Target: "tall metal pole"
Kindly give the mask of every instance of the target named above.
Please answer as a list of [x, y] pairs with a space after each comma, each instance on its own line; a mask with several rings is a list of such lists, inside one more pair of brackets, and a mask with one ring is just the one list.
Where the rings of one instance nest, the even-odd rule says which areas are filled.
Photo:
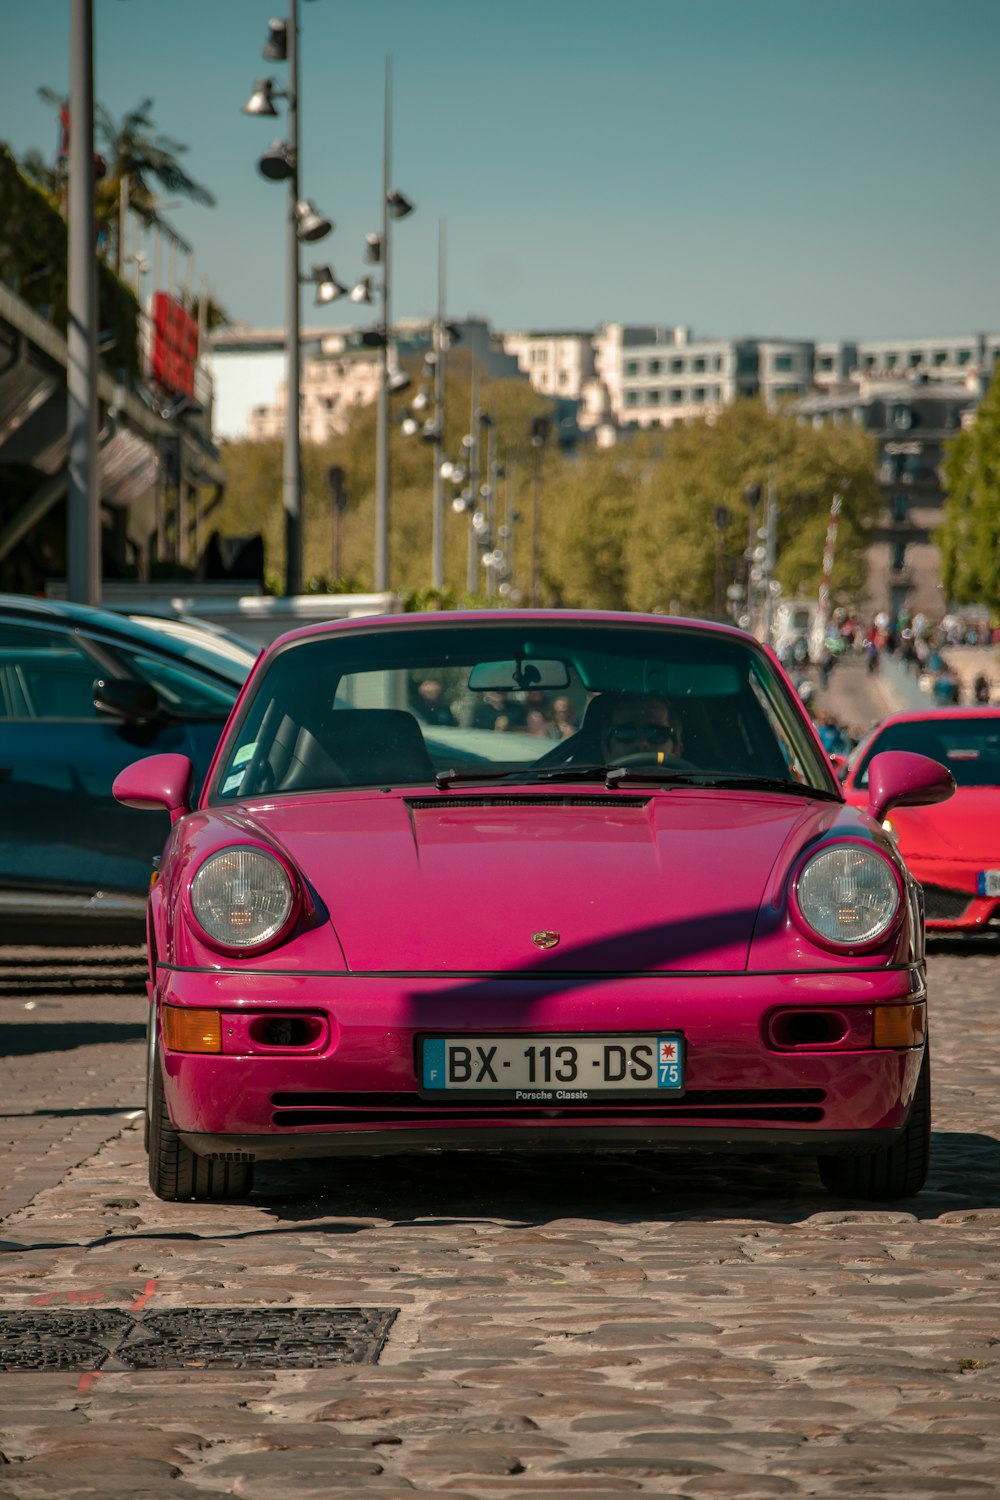
[[71, 73], [68, 226], [68, 308], [67, 429], [68, 447], [67, 591], [70, 601], [98, 605], [101, 597], [99, 474], [97, 460], [97, 283], [93, 144], [93, 0], [71, 0]]
[[377, 412], [376, 479], [376, 522], [374, 568], [374, 585], [376, 592], [386, 592], [389, 587], [389, 493], [390, 473], [389, 430], [389, 391], [391, 324], [391, 269], [389, 201], [391, 161], [391, 59], [387, 57], [385, 73], [384, 130], [381, 245], [383, 272], [382, 291], [383, 313], [383, 338]]
[[[490, 553], [495, 552], [497, 539], [496, 502], [496, 432], [495, 423], [491, 422], [487, 433], [486, 486], [487, 546]], [[498, 581], [496, 568], [492, 565], [487, 569], [486, 592], [488, 597], [494, 597], [497, 591]]]
[[288, 86], [287, 109], [290, 157], [287, 257], [287, 393], [283, 480], [283, 502], [285, 514], [286, 556], [286, 594], [292, 596], [302, 592], [301, 446], [300, 253], [297, 213], [299, 199], [300, 153], [298, 105], [298, 0], [291, 0], [287, 36]]
[[542, 441], [539, 436], [533, 436], [532, 515], [532, 534], [530, 584], [530, 602], [533, 607], [537, 607], [539, 603], [540, 553], [540, 527], [541, 455]]
[[438, 270], [438, 302], [435, 332], [435, 378], [434, 383], [435, 417], [432, 555], [432, 587], [440, 591], [444, 586], [444, 479], [441, 471], [444, 459], [445, 393], [445, 356], [446, 348], [445, 317], [445, 234], [443, 220], [439, 225]]
[[479, 478], [479, 422], [477, 368], [474, 354], [471, 363], [471, 394], [470, 445], [468, 453], [468, 469], [469, 473], [468, 490], [471, 500], [469, 520], [467, 571], [467, 593], [475, 595], [478, 587], [477, 566], [478, 551], [477, 536], [473, 523], [473, 517], [478, 506]]
[[516, 494], [515, 477], [509, 448], [507, 448], [504, 465], [505, 479], [505, 505], [504, 509], [506, 533], [504, 549], [506, 556], [506, 578], [510, 592], [514, 589], [516, 511]]
[[762, 638], [766, 644], [772, 644], [773, 638], [774, 594], [772, 588], [777, 552], [777, 530], [778, 512], [776, 474], [776, 464], [772, 460], [769, 471], [766, 516], [765, 560], [764, 571], [765, 587], [763, 604]]

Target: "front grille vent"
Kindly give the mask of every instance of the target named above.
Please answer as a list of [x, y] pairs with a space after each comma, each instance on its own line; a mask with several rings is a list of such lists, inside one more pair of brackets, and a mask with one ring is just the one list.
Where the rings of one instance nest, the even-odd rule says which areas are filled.
[[430, 799], [407, 799], [407, 805], [415, 810], [434, 810], [439, 811], [457, 808], [526, 807], [541, 808], [568, 807], [572, 808], [593, 807], [616, 811], [622, 808], [645, 808], [650, 798], [615, 795], [536, 795], [514, 794], [508, 795], [491, 793], [480, 795], [446, 796]]
[[287, 1128], [403, 1122], [415, 1124], [442, 1123], [452, 1115], [479, 1120], [508, 1119], [513, 1115], [526, 1121], [550, 1119], [556, 1110], [562, 1115], [626, 1121], [670, 1116], [692, 1121], [730, 1120], [811, 1123], [823, 1119], [824, 1089], [690, 1090], [682, 1098], [661, 1101], [656, 1099], [568, 1102], [530, 1109], [513, 1103], [469, 1100], [422, 1100], [413, 1094], [381, 1093], [276, 1092], [272, 1097], [274, 1127]]
[[968, 893], [959, 892], [933, 885], [924, 884], [925, 920], [955, 920], [961, 918], [967, 910], [971, 899]]

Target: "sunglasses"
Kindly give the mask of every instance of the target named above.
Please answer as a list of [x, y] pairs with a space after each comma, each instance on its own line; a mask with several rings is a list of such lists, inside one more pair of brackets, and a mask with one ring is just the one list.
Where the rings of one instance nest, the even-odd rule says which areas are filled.
[[637, 725], [630, 724], [612, 725], [610, 729], [611, 737], [623, 743], [633, 743], [641, 739], [655, 745], [664, 744], [677, 737], [674, 728], [657, 723], [646, 723]]

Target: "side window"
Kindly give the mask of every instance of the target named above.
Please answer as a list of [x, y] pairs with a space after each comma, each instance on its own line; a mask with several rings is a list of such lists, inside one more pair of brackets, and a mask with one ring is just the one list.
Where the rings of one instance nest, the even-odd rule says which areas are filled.
[[[815, 773], [815, 758], [802, 733], [800, 724], [777, 694], [769, 694], [755, 672], [751, 671], [749, 685], [770, 731], [768, 738], [772, 749], [776, 745], [787, 773], [795, 781], [815, 785], [817, 780]], [[765, 774], [776, 774], [769, 767]]]
[[70, 634], [2, 623], [0, 627], [0, 717], [9, 720], [47, 720], [90, 719], [97, 717], [93, 701], [93, 685], [101, 668]]

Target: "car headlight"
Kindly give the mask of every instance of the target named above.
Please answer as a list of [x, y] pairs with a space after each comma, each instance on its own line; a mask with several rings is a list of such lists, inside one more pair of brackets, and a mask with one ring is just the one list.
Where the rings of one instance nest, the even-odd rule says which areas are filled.
[[828, 942], [849, 946], [874, 942], [891, 928], [900, 910], [901, 898], [899, 882], [889, 862], [874, 849], [862, 845], [842, 844], [828, 847], [812, 857], [799, 875], [795, 892], [798, 908], [806, 924], [820, 937]]
[[262, 849], [250, 845], [224, 849], [206, 859], [193, 878], [190, 890], [191, 910], [201, 929], [212, 941], [228, 948], [245, 949], [263, 944], [276, 937], [287, 927], [295, 905], [295, 891], [288, 873], [280, 861]]

